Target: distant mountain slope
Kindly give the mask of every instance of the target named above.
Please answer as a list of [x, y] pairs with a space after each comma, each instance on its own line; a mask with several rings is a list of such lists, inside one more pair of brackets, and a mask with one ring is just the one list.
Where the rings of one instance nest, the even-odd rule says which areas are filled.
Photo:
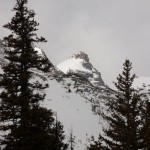
[[93, 84], [91, 85], [98, 86], [105, 86], [104, 82], [101, 77], [101, 73], [93, 67], [93, 66], [90, 62], [88, 56], [88, 55], [81, 51], [80, 52], [75, 54], [71, 57], [58, 65], [57, 64], [57, 68], [66, 74], [70, 73], [72, 73], [70, 72], [75, 73], [82, 76], [87, 79]]
[[[88, 144], [88, 142], [89, 138], [93, 135], [97, 138], [99, 133], [102, 129], [103, 122], [97, 114], [96, 116], [92, 110], [91, 103], [91, 102], [86, 100], [85, 98], [80, 96], [80, 94], [78, 94], [72, 90], [72, 92], [68, 93], [64, 87], [56, 81], [54, 80], [49, 80], [49, 83], [50, 87], [46, 90], [47, 96], [46, 95], [46, 100], [43, 104], [46, 108], [51, 109], [56, 113], [57, 113], [58, 119], [63, 123], [66, 136], [66, 140], [69, 141], [69, 135], [72, 127], [73, 132], [73, 136], [75, 136], [75, 150], [82, 150], [86, 149], [86, 144]], [[68, 79], [68, 83], [73, 82]]]
[[[46, 108], [51, 109], [57, 114], [59, 120], [63, 123], [66, 136], [66, 141], [68, 141], [71, 128], [73, 129], [73, 134], [75, 137], [75, 150], [85, 150], [86, 146], [89, 142], [89, 138], [93, 135], [97, 138], [99, 133], [103, 133], [102, 130], [103, 126], [106, 126], [107, 124], [99, 115], [105, 111], [109, 110], [105, 104], [109, 98], [113, 99], [116, 92], [106, 86], [101, 78], [101, 74], [95, 69], [89, 61], [88, 55], [82, 52], [75, 54], [69, 59], [57, 66], [58, 68], [57, 70], [53, 64], [49, 72], [45, 73], [35, 70], [31, 70], [35, 75], [37, 77], [44, 78], [45, 82], [49, 84], [49, 88], [42, 92], [46, 92], [46, 99], [40, 104], [46, 107]], [[150, 82], [150, 78], [136, 78], [133, 85], [135, 88], [140, 87], [145, 82], [148, 86]], [[4, 46], [0, 43], [0, 65], [5, 65], [6, 61], [4, 57]], [[38, 48], [35, 48], [39, 56], [46, 57], [46, 56], [42, 50]]]
[[133, 86], [135, 89], [140, 89], [144, 88], [148, 90], [150, 89], [150, 77], [137, 77], [134, 79]]
[[[69, 72], [68, 74], [64, 74], [63, 72], [56, 69], [52, 63], [50, 71], [46, 73], [32, 69], [33, 70], [31, 70], [35, 76], [36, 77], [45, 79], [45, 82], [49, 84], [49, 88], [44, 91], [42, 91], [46, 93], [46, 98], [41, 105], [43, 105], [49, 109], [51, 109], [55, 112], [57, 112], [58, 119], [63, 123], [67, 141], [69, 140], [69, 136], [71, 128], [73, 129], [73, 134], [75, 137], [75, 150], [82, 150], [86, 149], [86, 145], [89, 139], [93, 134], [96, 138], [102, 129], [103, 122], [99, 115], [104, 108], [105, 99], [108, 98], [108, 93], [114, 92], [108, 88], [102, 86], [98, 87], [93, 86], [89, 80], [82, 75], [78, 74], [79, 73]], [[5, 65], [7, 62], [4, 56], [4, 48], [2, 44], [0, 46], [0, 56], [1, 60], [0, 65]], [[46, 57], [46, 56], [42, 50], [38, 48], [35, 48], [35, 49], [40, 57]]]

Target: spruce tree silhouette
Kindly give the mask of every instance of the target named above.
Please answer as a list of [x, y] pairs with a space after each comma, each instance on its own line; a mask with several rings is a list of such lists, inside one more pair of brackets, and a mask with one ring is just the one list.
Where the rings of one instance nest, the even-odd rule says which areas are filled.
[[48, 72], [51, 65], [47, 58], [38, 55], [34, 49], [35, 43], [42, 42], [47, 42], [43, 37], [38, 37], [36, 33], [38, 25], [39, 25], [34, 19], [35, 14], [33, 10], [29, 10], [27, 6], [28, 0], [16, 0], [16, 4], [13, 9], [15, 13], [14, 17], [3, 27], [10, 30], [12, 33], [3, 39], [3, 43], [5, 47], [5, 56], [7, 63], [2, 68], [4, 73], [0, 75], [0, 86], [2, 89], [0, 96], [1, 99], [0, 104], [0, 129], [1, 133], [4, 133], [0, 141], [1, 149], [6, 150], [48, 150], [52, 149], [52, 142], [53, 136], [52, 131], [54, 120], [53, 113], [49, 110], [40, 106], [40, 102], [44, 100], [45, 96], [41, 91], [45, 89], [48, 85], [42, 83], [42, 79], [38, 79], [32, 71], [32, 69], [41, 70], [39, 71]]

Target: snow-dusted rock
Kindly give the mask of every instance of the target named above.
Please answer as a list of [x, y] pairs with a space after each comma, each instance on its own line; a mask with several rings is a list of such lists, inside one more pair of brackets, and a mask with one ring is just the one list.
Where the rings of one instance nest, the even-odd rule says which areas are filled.
[[93, 66], [89, 61], [88, 55], [81, 51], [80, 52], [73, 55], [68, 59], [58, 65], [57, 64], [57, 68], [66, 74], [71, 73], [75, 73], [81, 75], [81, 76], [86, 78], [87, 79], [95, 86], [105, 86], [104, 82], [101, 77], [101, 73], [93, 67]]

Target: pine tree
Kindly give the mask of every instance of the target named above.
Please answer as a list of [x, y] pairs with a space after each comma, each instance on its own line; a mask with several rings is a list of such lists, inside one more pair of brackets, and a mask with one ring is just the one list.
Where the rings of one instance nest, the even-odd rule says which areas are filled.
[[87, 150], [108, 150], [107, 147], [106, 147], [102, 144], [103, 140], [102, 136], [100, 135], [99, 134], [98, 140], [95, 140], [93, 136], [91, 138], [92, 143], [87, 147]]
[[[130, 74], [132, 68], [132, 64], [129, 60], [125, 60], [125, 61], [122, 74], [119, 74], [119, 77], [117, 77], [117, 81], [118, 82], [114, 83], [118, 91], [114, 100], [110, 99], [107, 104], [109, 108], [109, 115], [107, 114], [103, 114], [103, 118], [107, 121], [109, 127], [104, 129], [104, 136], [100, 135], [99, 137], [99, 141], [96, 143], [94, 145], [98, 146], [97, 143], [102, 147], [99, 149], [114, 150], [135, 150], [144, 148], [143, 137], [142, 139], [141, 132], [142, 120], [140, 116], [142, 107], [141, 103], [142, 103], [140, 94], [132, 88], [132, 84], [134, 80], [135, 76]], [[93, 145], [91, 145], [91, 150], [93, 146]]]
[[148, 95], [144, 95], [145, 98], [143, 99], [146, 101], [143, 102], [144, 104], [141, 110], [142, 110], [142, 114], [141, 115], [143, 123], [142, 130], [141, 129], [141, 134], [144, 140], [145, 148], [148, 150], [150, 149], [150, 102], [148, 97], [146, 96]]
[[68, 144], [64, 143], [65, 135], [64, 136], [63, 126], [60, 122], [59, 120], [58, 122], [57, 115], [56, 113], [56, 117], [52, 131], [53, 135], [53, 140], [52, 141], [53, 145], [52, 149], [55, 150], [67, 150], [68, 146]]
[[127, 59], [123, 65], [123, 73], [118, 75], [120, 76], [116, 78], [118, 82], [114, 83], [116, 87], [118, 90], [118, 94], [116, 94], [116, 99], [115, 99], [109, 103], [111, 115], [109, 116], [104, 114], [104, 118], [108, 121], [109, 125], [109, 129], [104, 129], [105, 135], [109, 138], [105, 138], [104, 140], [108, 147], [113, 150], [117, 149], [118, 150], [124, 150], [122, 149], [131, 150], [135, 150], [140, 149], [144, 146], [141, 141], [142, 141], [140, 133], [141, 131], [140, 129], [141, 121], [139, 118], [140, 114], [141, 102], [140, 95], [132, 88], [132, 84], [134, 80], [135, 76], [136, 75], [130, 75], [130, 74], [132, 67], [132, 63], [128, 60]]
[[38, 55], [34, 49], [35, 43], [47, 41], [42, 37], [39, 38], [36, 33], [38, 24], [34, 19], [35, 14], [33, 10], [28, 10], [27, 5], [28, 0], [16, 0], [16, 4], [13, 9], [15, 12], [15, 16], [11, 20], [11, 22], [3, 26], [10, 30], [11, 34], [3, 39], [3, 43], [6, 48], [5, 52], [5, 56], [7, 63], [2, 68], [4, 73], [0, 75], [0, 87], [2, 88], [2, 92], [0, 94], [1, 101], [0, 102], [0, 129], [1, 133], [4, 133], [0, 141], [3, 150], [32, 150], [34, 149], [47, 150], [51, 149], [52, 145], [52, 128], [54, 120], [52, 116], [51, 110], [47, 110], [40, 106], [40, 102], [44, 100], [45, 95], [40, 92], [46, 88], [47, 88], [47, 84], [42, 84], [33, 73], [32, 69], [41, 70], [39, 71], [47, 72], [49, 69], [51, 64], [49, 62], [46, 58]]

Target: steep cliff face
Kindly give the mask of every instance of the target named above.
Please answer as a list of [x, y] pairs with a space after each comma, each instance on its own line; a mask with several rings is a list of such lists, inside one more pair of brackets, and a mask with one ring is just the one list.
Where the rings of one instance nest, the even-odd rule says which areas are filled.
[[83, 77], [84, 77], [89, 80], [92, 84], [93, 85], [98, 87], [101, 86], [105, 86], [105, 84], [101, 77], [101, 73], [96, 69], [93, 66], [90, 62], [89, 59], [88, 55], [81, 51], [80, 52], [73, 55], [68, 59], [58, 65], [57, 68], [66, 74], [71, 73], [75, 73], [81, 75]]

